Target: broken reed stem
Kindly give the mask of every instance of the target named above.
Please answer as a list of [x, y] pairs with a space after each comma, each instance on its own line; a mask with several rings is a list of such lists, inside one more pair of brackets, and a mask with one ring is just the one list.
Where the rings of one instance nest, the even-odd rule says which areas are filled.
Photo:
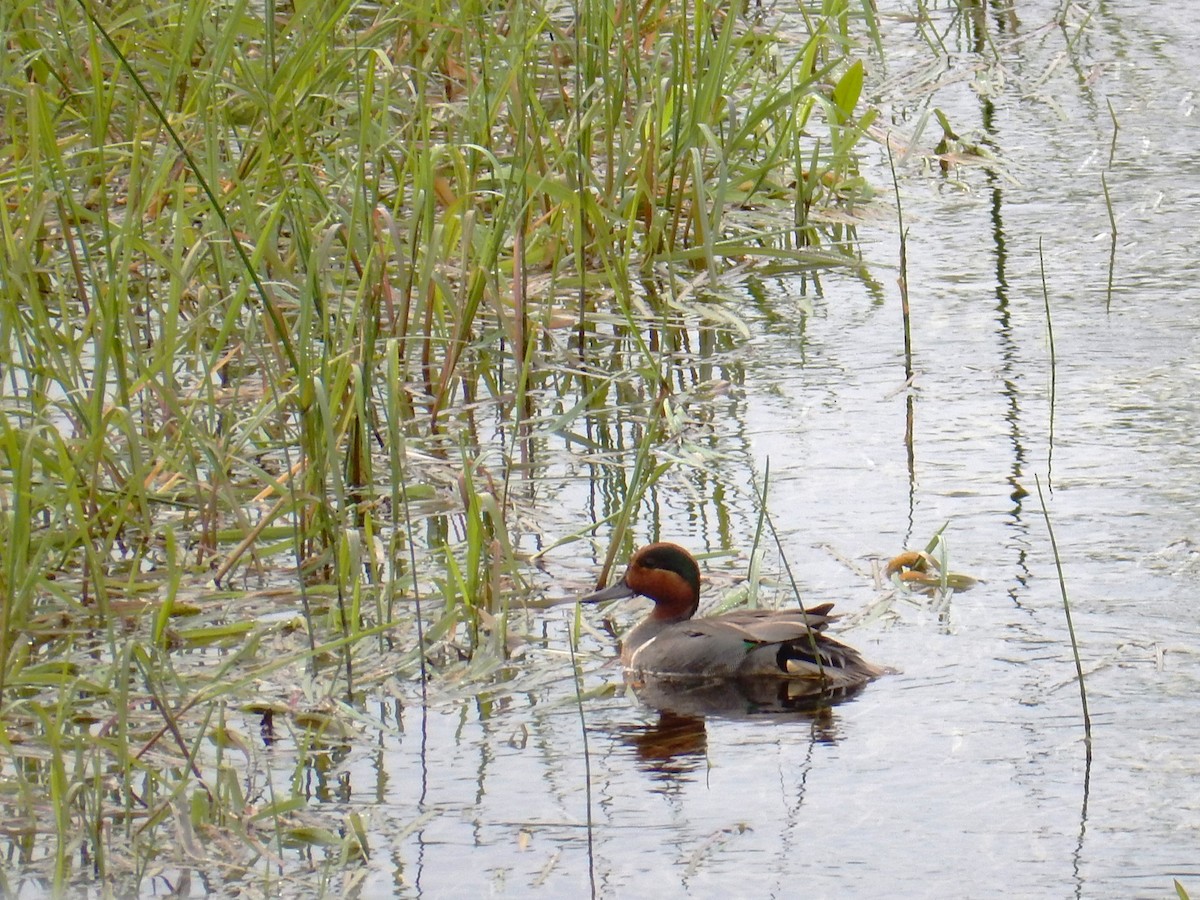
[[1107, 276], [1106, 297], [1106, 312], [1111, 311], [1111, 305], [1114, 277], [1118, 229], [1110, 194], [1105, 176], [1101, 173], [1101, 180], [1105, 203], [1110, 225], [1110, 250]]
[[911, 382], [913, 375], [911, 328], [907, 275], [907, 233], [904, 225], [902, 207], [890, 139], [886, 142], [896, 201], [900, 247], [900, 269], [898, 283], [900, 292], [902, 312], [906, 379]]
[[1092, 755], [1092, 742], [1090, 718], [1079, 648], [1074, 628], [1061, 560], [1041, 486], [1040, 479], [1035, 472], [1035, 481], [1042, 512], [1048, 531], [1063, 602], [1065, 616], [1072, 647], [1080, 692], [1085, 735], [1086, 758], [1090, 766]]
[[905, 442], [908, 466], [910, 511], [916, 488], [914, 437], [915, 433], [915, 409], [913, 387], [914, 375], [912, 355], [911, 321], [907, 277], [907, 238], [898, 183], [889, 135], [886, 141], [889, 163], [893, 181], [898, 219], [900, 266], [898, 284], [900, 292], [903, 328], [906, 384], [906, 419]]
[[1042, 240], [1039, 236], [1039, 262], [1042, 288], [1046, 318], [1050, 359], [1049, 429], [1048, 436], [1047, 477], [1047, 486], [1053, 494], [1052, 479], [1052, 459], [1054, 443], [1054, 426], [1056, 402], [1056, 358], [1051, 313], [1045, 272]]

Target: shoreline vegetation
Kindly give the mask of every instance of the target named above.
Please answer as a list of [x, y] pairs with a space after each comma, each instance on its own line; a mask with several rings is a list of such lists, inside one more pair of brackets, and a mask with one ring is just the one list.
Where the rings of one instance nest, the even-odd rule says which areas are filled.
[[[363, 711], [365, 700], [397, 699], [396, 680], [482, 696], [522, 675], [509, 658], [541, 595], [540, 557], [579, 540], [590, 559], [623, 557], [631, 548], [630, 526], [652, 485], [712, 453], [699, 405], [724, 389], [702, 360], [733, 348], [745, 330], [729, 297], [751, 276], [859, 266], [855, 222], [873, 194], [858, 165], [877, 112], [862, 102], [865, 56], [881, 41], [870, 2], [803, 4], [788, 17], [703, 3], [374, 5], [90, 4], [8, 5], [2, 76], [0, 414], [0, 696], [6, 896], [30, 878], [54, 894], [85, 885], [135, 894], [155, 873], [201, 869], [226, 882], [285, 879], [296, 847], [314, 847], [331, 873], [370, 853], [361, 820], [311, 810], [303, 772], [329, 763], [358, 731], [388, 726]], [[593, 508], [541, 535], [566, 472], [603, 484]], [[290, 779], [255, 759], [282, 741], [294, 755]]]

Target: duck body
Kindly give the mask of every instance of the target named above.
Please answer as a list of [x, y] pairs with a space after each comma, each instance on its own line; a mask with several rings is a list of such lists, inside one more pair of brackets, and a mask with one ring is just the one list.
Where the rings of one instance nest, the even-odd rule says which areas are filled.
[[634, 554], [622, 579], [610, 587], [579, 598], [584, 603], [641, 595], [655, 601], [654, 610], [623, 637], [621, 656], [624, 667], [631, 675], [685, 679], [780, 679], [815, 682], [823, 689], [835, 690], [864, 684], [886, 671], [865, 661], [858, 652], [824, 633], [834, 619], [831, 603], [808, 609], [744, 610], [693, 620], [700, 603], [700, 571], [695, 559], [682, 547], [666, 542], [647, 545]]

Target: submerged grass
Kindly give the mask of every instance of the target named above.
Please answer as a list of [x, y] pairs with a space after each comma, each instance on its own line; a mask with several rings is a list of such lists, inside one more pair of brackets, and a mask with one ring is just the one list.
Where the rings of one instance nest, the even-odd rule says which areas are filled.
[[[557, 495], [546, 483], [548, 442], [606, 474], [607, 492], [585, 516], [627, 524], [649, 487], [688, 452], [688, 396], [711, 388], [681, 365], [737, 317], [709, 300], [732, 267], [854, 265], [845, 214], [870, 195], [855, 153], [874, 116], [859, 109], [864, 73], [851, 35], [856, 19], [879, 42], [869, 2], [807, 5], [789, 31], [706, 3], [429, 5], [343, 2], [322, 10], [230, 3], [94, 6], [81, 1], [0, 10], [7, 51], [0, 69], [0, 292], [0, 593], [0, 770], [9, 892], [17, 872], [33, 872], [57, 893], [79, 878], [130, 888], [164, 866], [203, 867], [221, 879], [270, 878], [291, 847], [318, 847], [334, 869], [369, 852], [361, 822], [320, 820], [308, 809], [302, 774], [367, 727], [360, 700], [397, 677], [454, 684], [504, 678], [512, 606], [533, 591], [532, 557], [545, 548], [536, 513]], [[248, 763], [263, 743], [290, 747], [292, 772]]]

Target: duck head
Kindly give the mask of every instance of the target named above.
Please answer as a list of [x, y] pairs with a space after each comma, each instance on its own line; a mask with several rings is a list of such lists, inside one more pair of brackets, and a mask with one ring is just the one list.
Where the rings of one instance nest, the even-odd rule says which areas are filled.
[[640, 595], [654, 601], [655, 607], [649, 618], [661, 622], [680, 622], [691, 618], [699, 606], [700, 588], [700, 570], [695, 560], [687, 550], [673, 543], [659, 542], [642, 547], [633, 555], [621, 580], [606, 588], [581, 597], [579, 602], [591, 603]]

